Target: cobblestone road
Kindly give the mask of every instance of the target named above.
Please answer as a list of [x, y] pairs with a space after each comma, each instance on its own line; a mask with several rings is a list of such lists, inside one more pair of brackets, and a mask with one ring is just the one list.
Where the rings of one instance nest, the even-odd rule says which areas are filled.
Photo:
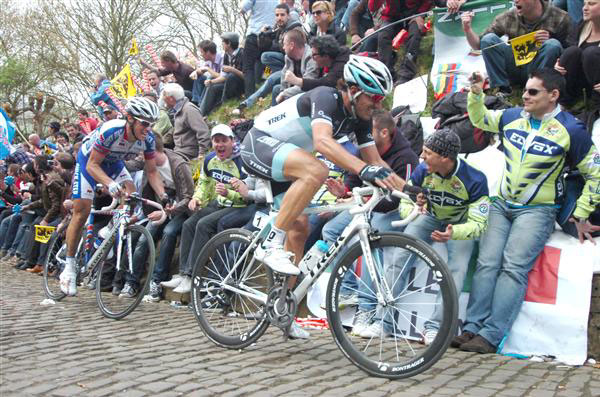
[[428, 372], [407, 380], [395, 381], [369, 377], [349, 363], [336, 348], [329, 331], [311, 331], [312, 337], [309, 342], [294, 341], [282, 342], [281, 333], [271, 330], [253, 347], [241, 352], [217, 348], [202, 335], [190, 310], [173, 308], [166, 304], [142, 303], [138, 309], [124, 320], [116, 321], [103, 318], [96, 307], [94, 295], [84, 289], [77, 298], [70, 298], [51, 306], [39, 306], [44, 297], [41, 287], [41, 277], [16, 270], [6, 264], [0, 264], [0, 396], [7, 396], [203, 396], [370, 396], [439, 396], [443, 395], [508, 396], [600, 396], [600, 370], [588, 366], [577, 368], [518, 360], [496, 355], [480, 355], [451, 350]]

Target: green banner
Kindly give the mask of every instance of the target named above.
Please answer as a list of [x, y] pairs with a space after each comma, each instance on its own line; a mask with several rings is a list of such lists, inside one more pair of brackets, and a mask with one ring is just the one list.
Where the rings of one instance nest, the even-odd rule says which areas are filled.
[[510, 9], [512, 1], [506, 0], [477, 0], [472, 2], [468, 2], [462, 5], [459, 12], [451, 15], [446, 8], [437, 8], [433, 10], [434, 14], [434, 27], [445, 35], [455, 37], [464, 36], [460, 14], [466, 11], [471, 11], [475, 14], [472, 21], [472, 25], [473, 29], [477, 34], [481, 34], [491, 23], [496, 16]]

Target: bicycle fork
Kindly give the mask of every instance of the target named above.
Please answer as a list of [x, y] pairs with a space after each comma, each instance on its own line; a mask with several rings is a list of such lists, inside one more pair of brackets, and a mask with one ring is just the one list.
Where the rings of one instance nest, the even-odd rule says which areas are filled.
[[124, 222], [121, 222], [119, 225], [117, 249], [117, 258], [116, 269], [117, 271], [121, 270], [121, 257], [123, 246], [122, 241], [124, 237], [126, 241], [126, 248], [127, 258], [129, 266], [128, 272], [133, 275], [132, 247], [131, 233], [125, 233], [125, 228], [126, 226]]
[[361, 227], [358, 232], [363, 255], [363, 263], [365, 263], [368, 271], [374, 284], [378, 303], [384, 307], [385, 307], [390, 303], [394, 301], [393, 295], [385, 276], [385, 270], [382, 262], [381, 279], [378, 275], [375, 262], [371, 248], [370, 241], [368, 224], [367, 222], [367, 227]]

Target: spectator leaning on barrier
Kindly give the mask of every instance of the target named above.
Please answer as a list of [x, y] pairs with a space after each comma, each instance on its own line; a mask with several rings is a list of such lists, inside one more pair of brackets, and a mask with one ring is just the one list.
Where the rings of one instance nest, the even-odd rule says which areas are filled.
[[174, 152], [182, 156], [188, 161], [197, 158], [201, 160], [210, 147], [210, 143], [209, 130], [199, 109], [186, 98], [182, 87], [175, 83], [169, 83], [164, 86], [161, 99], [167, 108], [169, 116], [172, 119], [173, 131]]
[[600, 0], [587, 0], [583, 7], [583, 21], [574, 29], [570, 38], [572, 45], [565, 50], [555, 65], [555, 69], [561, 73], [566, 79], [566, 89], [561, 98], [561, 104], [568, 106], [573, 105], [582, 95], [582, 89], [586, 91], [587, 97], [591, 99], [593, 109], [600, 110]]
[[468, 305], [463, 333], [452, 341], [452, 345], [462, 350], [483, 353], [494, 353], [510, 330], [524, 299], [528, 278], [528, 274], [554, 228], [556, 216], [564, 193], [562, 177], [565, 166], [578, 169], [587, 181], [573, 214], [580, 241], [591, 238], [590, 233], [596, 229], [586, 219], [600, 201], [600, 154], [582, 123], [569, 113], [561, 110], [557, 103], [565, 85], [564, 79], [556, 70], [545, 68], [532, 72], [523, 92], [523, 106], [493, 112], [485, 108], [482, 91], [483, 77], [476, 73], [468, 98], [468, 111], [471, 122], [478, 128], [501, 134], [505, 157], [505, 167], [498, 197], [490, 207], [487, 230], [481, 238], [480, 250]]
[[239, 48], [239, 36], [237, 33], [229, 32], [221, 36], [225, 54], [221, 74], [217, 77], [206, 81], [206, 90], [200, 108], [201, 113], [206, 116], [218, 105], [229, 99], [239, 97], [244, 93], [244, 80], [246, 77], [243, 71], [243, 56], [244, 50]]
[[291, 76], [298, 78], [301, 80], [294, 79], [298, 82], [305, 78], [313, 79], [319, 77], [319, 70], [313, 58], [311, 49], [307, 44], [305, 35], [301, 31], [295, 30], [286, 33], [284, 37], [283, 46], [285, 53], [285, 65], [281, 72], [281, 84], [274, 87], [273, 92], [272, 105], [279, 103], [295, 95], [303, 92], [301, 86], [292, 84], [289, 81]]
[[[468, 42], [473, 49], [477, 50], [481, 49], [489, 79], [491, 88], [498, 88], [500, 92], [507, 94], [512, 93], [511, 84], [524, 85], [528, 76], [532, 71], [545, 67], [552, 67], [561, 54], [563, 48], [568, 46], [567, 38], [571, 27], [571, 20], [567, 13], [549, 4], [544, 0], [515, 0], [515, 7], [495, 17], [492, 23], [481, 36], [477, 36], [470, 25], [475, 14], [471, 11], [465, 12], [461, 15], [463, 28]], [[516, 66], [511, 46], [502, 41], [501, 37], [505, 35], [512, 39], [530, 33], [536, 31], [535, 38], [541, 45], [532, 61], [524, 65]]]
[[238, 207], [245, 207], [246, 203], [241, 194], [237, 192], [231, 184], [233, 179], [243, 179], [247, 176], [242, 170], [242, 163], [239, 155], [233, 155], [234, 134], [228, 126], [220, 124], [212, 128], [211, 139], [215, 151], [211, 153], [205, 158], [200, 178], [195, 192], [188, 206], [192, 214], [183, 224], [182, 235], [180, 246], [180, 256], [179, 275], [174, 276], [169, 282], [165, 282], [161, 285], [168, 288], [174, 288], [174, 292], [181, 293], [191, 292], [191, 276], [193, 272], [193, 267], [201, 250], [211, 237], [211, 230], [216, 232], [218, 221]]

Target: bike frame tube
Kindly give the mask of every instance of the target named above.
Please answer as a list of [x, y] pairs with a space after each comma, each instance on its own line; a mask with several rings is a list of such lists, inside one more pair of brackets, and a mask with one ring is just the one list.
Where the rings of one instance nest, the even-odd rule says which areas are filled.
[[[379, 188], [368, 186], [353, 188], [353, 194], [354, 203], [343, 203], [306, 208], [302, 214], [317, 214], [327, 212], [340, 212], [348, 209], [353, 218], [325, 255], [305, 277], [302, 282], [292, 291], [298, 303], [307, 295], [308, 289], [320, 276], [331, 263], [348, 240], [358, 233], [363, 253], [364, 261], [374, 283], [377, 294], [378, 303], [383, 304], [390, 301], [391, 290], [384, 277], [379, 281], [375, 268], [375, 264], [369, 242], [369, 232], [371, 228], [369, 220], [372, 210], [384, 197]], [[267, 296], [263, 293], [252, 288], [240, 284], [243, 290], [227, 284], [234, 271], [247, 256], [252, 248], [256, 247], [260, 239], [266, 235], [277, 214], [276, 212], [271, 211], [269, 215], [269, 221], [253, 238], [248, 247], [237, 261], [221, 283], [223, 288], [243, 295], [262, 303], [266, 303]], [[247, 276], [255, 261], [252, 257], [250, 264], [246, 269], [242, 278]], [[362, 197], [369, 194], [373, 195], [366, 203], [362, 203]], [[403, 193], [398, 193], [399, 197], [409, 197]]]

